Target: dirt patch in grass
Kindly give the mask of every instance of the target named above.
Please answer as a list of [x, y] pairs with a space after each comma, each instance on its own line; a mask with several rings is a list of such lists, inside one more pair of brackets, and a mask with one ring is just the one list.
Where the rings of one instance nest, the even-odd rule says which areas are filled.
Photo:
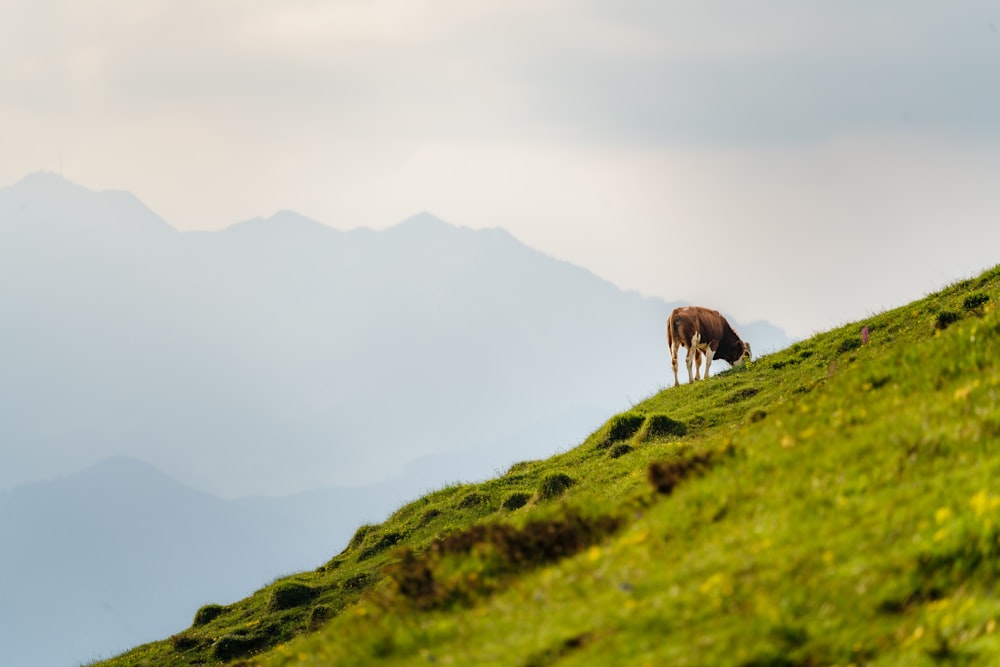
[[684, 480], [709, 468], [713, 462], [713, 457], [711, 453], [690, 454], [674, 459], [651, 463], [647, 472], [648, 481], [658, 493], [669, 494]]
[[[402, 550], [400, 560], [384, 569], [399, 596], [419, 609], [440, 608], [454, 603], [470, 601], [474, 596], [491, 592], [503, 577], [571, 556], [618, 529], [622, 523], [619, 518], [611, 516], [586, 517], [569, 511], [565, 516], [530, 521], [520, 527], [504, 523], [474, 525], [433, 542], [425, 552], [418, 553], [408, 548]], [[484, 566], [473, 576], [464, 573], [443, 578], [437, 570], [444, 560], [479, 558]]]

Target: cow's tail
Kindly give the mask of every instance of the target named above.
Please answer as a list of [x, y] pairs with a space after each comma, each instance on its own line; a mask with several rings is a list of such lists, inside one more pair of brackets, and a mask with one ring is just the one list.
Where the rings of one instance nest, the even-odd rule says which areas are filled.
[[672, 354], [673, 348], [673, 339], [675, 334], [674, 330], [675, 324], [673, 314], [672, 312], [668, 317], [667, 326], [667, 337], [668, 349], [670, 349]]

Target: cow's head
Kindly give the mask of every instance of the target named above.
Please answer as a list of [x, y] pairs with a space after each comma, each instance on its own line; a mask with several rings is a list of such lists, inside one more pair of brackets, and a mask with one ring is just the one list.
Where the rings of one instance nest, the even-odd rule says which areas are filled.
[[749, 343], [744, 341], [740, 341], [742, 348], [742, 352], [740, 356], [733, 364], [733, 366], [740, 366], [746, 362], [751, 360], [752, 358], [751, 348]]

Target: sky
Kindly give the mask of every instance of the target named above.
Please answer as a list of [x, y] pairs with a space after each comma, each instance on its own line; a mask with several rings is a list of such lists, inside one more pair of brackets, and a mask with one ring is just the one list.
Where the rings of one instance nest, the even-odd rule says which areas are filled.
[[389, 227], [422, 210], [471, 228], [503, 227], [534, 248], [589, 269], [626, 290], [715, 307], [741, 321], [767, 319], [798, 338], [907, 302], [1000, 262], [1000, 7], [994, 0], [790, 1], [569, 0], [482, 2], [433, 0], [0, 0], [0, 187], [43, 169], [95, 190], [129, 190], [178, 230], [215, 229], [288, 208], [340, 229]]

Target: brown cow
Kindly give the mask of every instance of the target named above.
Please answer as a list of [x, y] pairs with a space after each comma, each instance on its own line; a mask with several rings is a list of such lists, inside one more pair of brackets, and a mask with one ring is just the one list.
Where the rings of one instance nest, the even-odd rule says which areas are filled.
[[[689, 383], [699, 379], [702, 356], [706, 358], [704, 378], [708, 378], [710, 366], [714, 358], [721, 358], [736, 367], [752, 357], [749, 343], [742, 341], [723, 316], [717, 311], [701, 307], [692, 306], [675, 308], [667, 320], [667, 337], [676, 387], [678, 383], [678, 352], [681, 345], [687, 349], [686, 361]], [[695, 371], [692, 379], [692, 361], [694, 361]]]

